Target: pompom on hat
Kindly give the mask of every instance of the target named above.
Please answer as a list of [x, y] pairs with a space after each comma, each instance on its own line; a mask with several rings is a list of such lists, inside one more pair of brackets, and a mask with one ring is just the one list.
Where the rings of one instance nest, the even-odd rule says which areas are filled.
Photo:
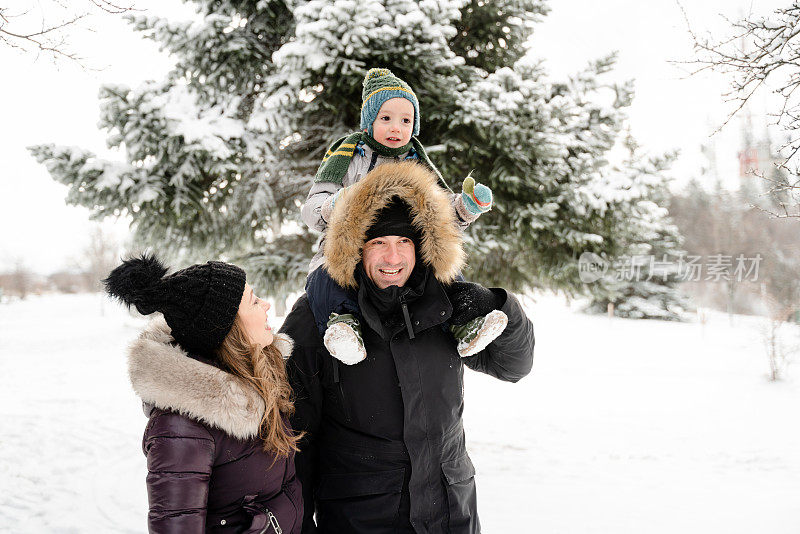
[[420, 128], [420, 116], [418, 99], [409, 85], [392, 73], [389, 69], [381, 68], [373, 68], [368, 71], [363, 82], [361, 116], [361, 123], [360, 128], [367, 131], [369, 135], [373, 137], [373, 124], [382, 105], [388, 100], [394, 98], [404, 98], [410, 101], [414, 108], [414, 123], [412, 135], [418, 136]]
[[144, 254], [139, 257], [130, 258], [114, 269], [103, 282], [107, 293], [129, 307], [133, 304], [143, 316], [158, 312], [163, 314], [175, 340], [188, 351], [210, 356], [222, 343], [233, 325], [244, 292], [246, 277], [245, 272], [235, 265], [216, 261], [193, 265], [166, 276], [168, 269], [154, 255]]

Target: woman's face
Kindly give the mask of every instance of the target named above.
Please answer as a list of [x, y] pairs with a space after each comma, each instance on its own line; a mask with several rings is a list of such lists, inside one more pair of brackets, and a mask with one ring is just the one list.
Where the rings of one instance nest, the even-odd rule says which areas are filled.
[[251, 343], [265, 347], [271, 344], [273, 340], [273, 334], [268, 322], [267, 312], [270, 307], [269, 303], [257, 297], [249, 284], [245, 284], [245, 289], [239, 307], [238, 313], [245, 331]]

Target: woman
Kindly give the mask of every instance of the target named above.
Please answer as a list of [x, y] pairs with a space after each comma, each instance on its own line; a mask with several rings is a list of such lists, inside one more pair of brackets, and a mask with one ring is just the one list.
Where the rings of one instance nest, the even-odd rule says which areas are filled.
[[245, 280], [245, 272], [233, 265], [220, 262], [200, 263], [166, 276], [167, 269], [153, 256], [145, 255], [125, 261], [104, 280], [107, 292], [143, 314], [163, 313], [149, 324], [129, 350], [130, 380], [149, 417], [142, 442], [148, 468], [147, 483], [150, 509], [148, 520], [150, 533], [230, 532], [299, 534], [301, 527], [302, 499], [299, 481], [295, 478], [294, 457], [299, 437], [293, 434], [287, 419], [294, 409], [283, 360], [291, 352], [291, 339], [275, 337], [268, 323], [269, 304], [257, 297]]

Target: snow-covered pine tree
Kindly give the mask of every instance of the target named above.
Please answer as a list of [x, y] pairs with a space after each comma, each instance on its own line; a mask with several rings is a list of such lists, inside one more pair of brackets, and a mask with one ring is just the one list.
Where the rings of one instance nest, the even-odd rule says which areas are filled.
[[30, 148], [35, 157], [45, 164], [55, 179], [69, 186], [67, 202], [88, 207], [97, 218], [113, 215], [130, 216], [137, 244], [155, 246], [161, 253], [186, 262], [221, 257], [244, 264], [254, 279], [268, 277], [270, 291], [280, 294], [293, 290], [306, 271], [308, 250], [315, 240], [299, 224], [298, 204], [308, 186], [308, 175], [315, 163], [309, 157], [305, 167], [288, 164], [285, 155], [289, 126], [284, 114], [266, 111], [274, 103], [265, 83], [278, 72], [271, 55], [292, 38], [296, 22], [288, 4], [282, 1], [224, 2], [198, 1], [198, 20], [175, 22], [152, 16], [129, 16], [135, 29], [156, 42], [176, 60], [175, 68], [162, 81], [151, 81], [134, 88], [119, 85], [102, 87], [100, 127], [108, 131], [108, 146], [124, 150], [125, 163], [104, 160], [87, 151], [71, 147], [43, 145]]
[[592, 63], [564, 83], [551, 83], [539, 65], [524, 59], [509, 67], [501, 67], [473, 84], [461, 95], [450, 133], [443, 138], [445, 149], [440, 160], [446, 176], [461, 176], [472, 170], [477, 180], [487, 183], [495, 193], [495, 207], [470, 229], [472, 249], [468, 274], [489, 283], [521, 288], [532, 286], [556, 287], [577, 293], [587, 291], [578, 278], [578, 257], [585, 251], [614, 255], [620, 252], [619, 225], [628, 223], [617, 213], [624, 193], [608, 158], [624, 122], [624, 110], [630, 103], [632, 92], [631, 85], [608, 85], [601, 79], [611, 68], [615, 58], [610, 56]]
[[299, 222], [299, 209], [324, 152], [333, 140], [358, 127], [362, 75], [371, 67], [389, 67], [416, 89], [423, 117], [420, 138], [454, 190], [469, 172], [494, 189], [496, 204], [470, 231], [471, 252], [468, 278], [518, 289], [533, 286], [562, 287], [579, 293], [586, 290], [577, 278], [577, 259], [584, 250], [612, 256], [621, 252], [621, 225], [631, 224], [618, 210], [628, 208], [607, 157], [619, 133], [631, 95], [630, 87], [603, 82], [614, 58], [602, 59], [563, 83], [552, 83], [539, 65], [521, 57], [534, 23], [546, 12], [544, 0], [513, 0], [490, 2], [479, 0], [307, 0], [195, 0], [201, 17], [191, 22], [172, 22], [154, 17], [131, 17], [135, 28], [160, 43], [177, 61], [168, 78], [136, 87], [105, 87], [101, 96], [101, 124], [109, 133], [109, 145], [125, 149], [125, 163], [105, 161], [81, 149], [42, 145], [30, 149], [58, 181], [69, 185], [68, 201], [91, 208], [95, 217], [129, 214], [139, 240], [194, 260], [218, 256], [243, 263], [257, 283], [276, 295], [301, 288], [314, 237]]
[[674, 159], [673, 154], [652, 158], [644, 156], [629, 133], [622, 143], [629, 154], [616, 176], [623, 181], [620, 191], [624, 191], [624, 197], [619, 197], [620, 206], [627, 206], [616, 211], [616, 215], [628, 218], [628, 224], [618, 224], [622, 233], [617, 236], [622, 245], [622, 255], [607, 258], [610, 267], [603, 277], [587, 286], [593, 298], [587, 310], [594, 313], [606, 313], [609, 303], [614, 304], [614, 315], [621, 317], [642, 319], [683, 320], [683, 312], [689, 308], [689, 303], [678, 287], [685, 271], [685, 253], [681, 248], [682, 238], [677, 227], [673, 224], [665, 207], [669, 199], [668, 181], [664, 174]]

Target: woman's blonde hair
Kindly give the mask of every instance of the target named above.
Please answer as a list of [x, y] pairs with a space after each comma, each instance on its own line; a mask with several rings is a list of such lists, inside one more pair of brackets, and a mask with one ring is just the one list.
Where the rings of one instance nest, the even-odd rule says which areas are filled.
[[298, 451], [297, 443], [303, 435], [291, 431], [285, 419], [294, 413], [294, 407], [291, 387], [288, 382], [284, 360], [277, 348], [272, 345], [264, 347], [251, 344], [237, 313], [233, 326], [216, 353], [227, 370], [254, 388], [264, 400], [265, 408], [260, 427], [259, 436], [264, 442], [264, 450], [286, 458], [292, 451]]

